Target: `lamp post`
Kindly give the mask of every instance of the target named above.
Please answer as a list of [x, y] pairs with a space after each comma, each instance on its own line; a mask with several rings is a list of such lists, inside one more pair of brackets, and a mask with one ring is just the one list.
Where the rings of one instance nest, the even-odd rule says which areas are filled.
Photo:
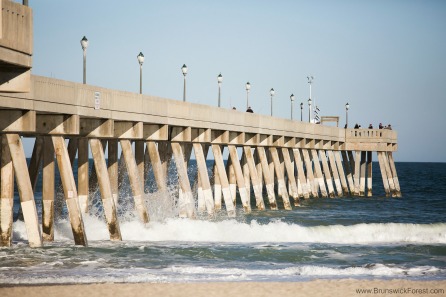
[[140, 69], [140, 94], [142, 94], [142, 68], [144, 60], [144, 56], [142, 52], [140, 52], [137, 57], [138, 63], [139, 61]]
[[273, 98], [275, 94], [275, 92], [273, 88], [272, 87], [270, 91], [271, 105], [271, 116], [273, 116]]
[[[312, 82], [314, 78], [314, 77], [310, 75], [311, 76], [307, 76], [307, 79], [310, 87], [309, 91], [310, 90], [309, 98], [312, 99]], [[316, 107], [315, 101], [313, 105]], [[310, 108], [311, 110], [311, 107]]]
[[303, 121], [303, 102], [300, 103], [301, 115], [301, 121]]
[[348, 126], [348, 117], [349, 103], [347, 103], [345, 104], [346, 116], [346, 129]]
[[221, 73], [217, 76], [218, 88], [218, 107], [222, 106], [221, 105], [221, 86], [223, 78], [221, 74]]
[[249, 82], [248, 81], [245, 85], [246, 92], [247, 92], [246, 106], [247, 110], [249, 106], [249, 92], [251, 88], [251, 86]]
[[291, 120], [293, 120], [293, 110], [294, 98], [295, 100], [294, 94], [292, 94], [290, 95], [291, 107]]
[[183, 92], [183, 102], [187, 101], [186, 100], [186, 77], [188, 68], [187, 67], [184, 63], [181, 69], [184, 77]]
[[88, 45], [88, 39], [84, 36], [81, 40], [80, 42], [83, 50], [83, 84], [86, 84], [86, 52]]
[[309, 120], [308, 120], [311, 124], [311, 110], [312, 102], [311, 98], [308, 99], [309, 111]]

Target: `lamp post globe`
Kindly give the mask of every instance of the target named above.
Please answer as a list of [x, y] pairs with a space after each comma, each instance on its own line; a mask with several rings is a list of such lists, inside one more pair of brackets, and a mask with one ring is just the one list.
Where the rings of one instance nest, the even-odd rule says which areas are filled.
[[142, 68], [144, 61], [144, 56], [142, 52], [141, 52], [137, 55], [137, 59], [140, 66], [140, 94], [142, 94]]
[[221, 73], [217, 76], [218, 88], [218, 107], [222, 106], [221, 105], [221, 86], [223, 79], [223, 77]]
[[291, 105], [291, 120], [293, 120], [293, 106], [295, 98], [293, 93], [292, 95], [291, 93], [290, 97]]
[[303, 121], [303, 104], [304, 106], [303, 102], [300, 103], [301, 115], [301, 121]]
[[245, 88], [247, 93], [246, 108], [247, 110], [249, 107], [249, 92], [251, 88], [251, 85], [248, 81], [245, 85]]
[[80, 41], [83, 52], [83, 84], [86, 84], [86, 52], [88, 45], [88, 40], [85, 35]]
[[349, 103], [347, 103], [345, 104], [346, 116], [346, 126], [345, 126], [347, 129], [348, 125], [348, 117]]
[[309, 121], [311, 124], [311, 110], [312, 102], [311, 98], [308, 99], [309, 113]]
[[181, 68], [182, 73], [184, 77], [183, 92], [183, 102], [187, 101], [186, 100], [186, 77], [188, 69], [186, 65], [184, 63], [183, 66]]
[[271, 114], [270, 114], [272, 117], [273, 113], [273, 98], [275, 94], [275, 92], [273, 88], [270, 89], [271, 106]]

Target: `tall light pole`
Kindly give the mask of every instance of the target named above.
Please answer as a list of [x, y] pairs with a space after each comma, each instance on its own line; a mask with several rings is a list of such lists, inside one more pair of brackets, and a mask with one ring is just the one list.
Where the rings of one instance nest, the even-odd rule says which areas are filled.
[[183, 92], [183, 102], [187, 101], [186, 100], [186, 77], [188, 68], [187, 67], [184, 63], [181, 69], [184, 77]]
[[309, 111], [309, 120], [308, 120], [311, 124], [311, 110], [312, 102], [311, 98], [308, 99]]
[[137, 57], [138, 63], [139, 61], [140, 69], [140, 94], [142, 94], [142, 68], [144, 61], [144, 56], [142, 52], [140, 52]]
[[275, 94], [275, 92], [273, 88], [270, 89], [271, 106], [271, 116], [273, 116], [273, 98]]
[[221, 107], [221, 86], [223, 78], [221, 74], [221, 73], [217, 76], [218, 88], [218, 107]]
[[302, 122], [303, 120], [303, 102], [300, 103], [301, 114], [301, 118], [300, 118]]
[[348, 126], [348, 117], [349, 103], [347, 103], [345, 104], [346, 116], [346, 129]]
[[290, 95], [291, 107], [291, 120], [293, 120], [293, 110], [294, 98], [295, 100], [294, 94], [292, 94]]
[[[307, 76], [307, 78], [310, 88], [309, 87], [310, 93], [309, 98], [312, 99], [312, 84], [314, 77], [310, 75], [311, 76]], [[313, 105], [316, 107], [315, 101]], [[310, 114], [311, 112], [311, 105], [310, 107]]]
[[86, 52], [88, 45], [88, 39], [84, 36], [81, 40], [80, 42], [83, 50], [83, 84], [86, 84]]
[[246, 109], [250, 108], [249, 107], [249, 92], [251, 88], [251, 86], [249, 82], [248, 81], [245, 85], [245, 87], [247, 94], [246, 105]]

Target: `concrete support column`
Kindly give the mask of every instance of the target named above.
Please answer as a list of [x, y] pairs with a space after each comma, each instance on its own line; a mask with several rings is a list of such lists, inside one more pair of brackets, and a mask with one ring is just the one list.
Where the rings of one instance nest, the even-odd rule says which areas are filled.
[[331, 170], [331, 171], [333, 175], [334, 182], [336, 189], [336, 190], [338, 197], [342, 197], [343, 195], [343, 189], [342, 189], [340, 180], [339, 173], [337, 168], [336, 161], [334, 154], [332, 150], [328, 150], [327, 153]]
[[229, 217], [235, 217], [236, 213], [235, 214], [235, 209], [229, 186], [229, 182], [227, 177], [224, 163], [222, 155], [222, 150], [220, 146], [216, 144], [212, 144], [212, 151], [214, 156], [215, 164], [216, 169], [217, 169], [221, 186], [224, 200], [226, 209]]
[[167, 182], [166, 171], [163, 166], [163, 163], [160, 156], [156, 143], [152, 141], [147, 141], [147, 146], [151, 165], [152, 165], [154, 175], [156, 183], [157, 183], [158, 191], [163, 192], [163, 193], [167, 192]]
[[233, 204], [236, 205], [236, 179], [234, 167], [230, 158], [228, 158], [227, 163], [227, 173], [229, 181], [229, 186], [231, 193], [232, 198], [233, 200]]
[[343, 195], [349, 195], [349, 191], [346, 177], [341, 159], [341, 153], [340, 151], [337, 151], [333, 152], [335, 163], [335, 167], [336, 165], [337, 169], [341, 183]]
[[214, 179], [214, 204], [215, 210], [221, 210], [222, 196], [222, 188], [220, 179], [218, 169], [214, 160], [213, 172], [214, 176], [213, 181]]
[[324, 179], [323, 177], [319, 159], [317, 151], [314, 149], [312, 149], [311, 152], [312, 157], [318, 183], [321, 192], [321, 196], [327, 199], [328, 195]]
[[113, 197], [112, 188], [108, 174], [108, 170], [102, 145], [101, 141], [97, 139], [90, 139], [90, 145], [93, 158], [98, 179], [99, 186], [106, 220], [111, 240], [115, 240], [119, 241], [122, 240], [119, 224], [117, 217], [116, 207], [115, 202]]
[[[355, 196], [359, 196], [360, 194], [360, 171], [361, 155], [361, 151], [356, 151], [356, 154], [354, 162], [354, 194]], [[352, 158], [350, 158], [350, 163], [352, 160]]]
[[334, 188], [333, 185], [333, 181], [330, 170], [327, 160], [326, 154], [325, 150], [320, 150], [320, 157], [323, 168], [323, 169], [328, 190], [328, 194], [330, 198], [334, 198], [335, 196]]
[[307, 149], [302, 149], [302, 153], [305, 163], [305, 167], [307, 175], [307, 185], [308, 185], [311, 192], [312, 197], [316, 198], [319, 197], [318, 190], [318, 185], [317, 187], [318, 182], [316, 182], [314, 176], [313, 171], [312, 164], [309, 153]]
[[298, 179], [300, 183], [302, 190], [302, 194], [304, 199], [308, 199], [311, 191], [308, 184], [305, 176], [301, 154], [299, 149], [293, 149], [293, 153], [297, 169]]
[[257, 209], [262, 210], [266, 209], [265, 208], [262, 192], [262, 188], [258, 175], [251, 147], [250, 146], [246, 146], [242, 149], [244, 149], [244, 154], [253, 186], [253, 188], [256, 200], [256, 205]]
[[240, 196], [244, 210], [247, 214], [251, 212], [251, 207], [249, 203], [249, 199], [245, 184], [244, 178], [237, 151], [237, 148], [233, 145], [228, 145], [229, 152], [232, 164], [234, 169], [236, 180], [238, 187]]
[[64, 137], [60, 136], [53, 136], [52, 138], [54, 149], [63, 186], [65, 199], [68, 211], [75, 244], [87, 246], [87, 240], [83, 221], [79, 206], [77, 191], [67, 148], [66, 149]]
[[366, 177], [366, 151], [361, 151], [360, 171], [360, 187], [359, 196], [365, 196]]
[[131, 145], [130, 140], [121, 139], [120, 142], [126, 165], [130, 183], [134, 197], [135, 207], [140, 217], [141, 221], [145, 224], [149, 222], [150, 218], [145, 206], [144, 199], [144, 193], [142, 183], [139, 178], [140, 174], [133, 154]]
[[[144, 167], [143, 172], [144, 170], [143, 176], [143, 180], [144, 180], [146, 184], [149, 179], [149, 174], [152, 166], [150, 161], [150, 157], [148, 145], [146, 143], [146, 146], [144, 156]], [[148, 187], [145, 187], [144, 189], [145, 193], [148, 193], [149, 191]]]
[[396, 197], [400, 197], [402, 196], [401, 193], [400, 186], [398, 178], [394, 160], [392, 152], [389, 152], [387, 153], [391, 171], [392, 173], [393, 179], [395, 186], [395, 195]]
[[118, 206], [119, 184], [118, 180], [119, 178], [119, 172], [118, 149], [118, 139], [109, 139], [108, 142], [108, 160], [107, 169], [110, 181], [112, 196], [117, 210]]
[[372, 196], [372, 153], [371, 151], [367, 151], [367, 165], [366, 163], [367, 171], [367, 196], [370, 197]]
[[201, 185], [203, 189], [203, 193], [205, 205], [209, 216], [214, 216], [214, 202], [212, 194], [212, 191], [209, 179], [206, 163], [206, 158], [208, 151], [209, 146], [206, 145], [204, 152], [203, 149], [202, 144], [198, 143], [193, 143], [193, 147], [197, 163], [198, 171], [198, 176], [200, 180]]
[[300, 205], [297, 185], [294, 173], [294, 164], [291, 159], [290, 157], [290, 153], [288, 148], [282, 148], [282, 153], [285, 165], [286, 172], [287, 172], [289, 184], [294, 202], [295, 207]]
[[1, 183], [0, 188], [0, 246], [11, 246], [12, 242], [13, 209], [14, 187], [14, 169], [11, 156], [8, 145], [8, 142], [6, 136], [0, 134], [1, 147], [0, 148], [1, 153], [0, 176]]
[[245, 153], [245, 152], [242, 148], [242, 152], [241, 165], [243, 174], [245, 182], [245, 185], [248, 197], [249, 204], [251, 204], [251, 182], [249, 168], [246, 158]]
[[189, 179], [187, 173], [187, 160], [189, 159], [190, 153], [189, 149], [185, 147], [180, 143], [172, 142], [171, 145], [174, 158], [179, 178], [180, 192], [179, 202], [180, 216], [181, 217], [187, 216], [189, 218], [196, 218], [195, 209], [195, 204], [192, 193]]
[[172, 158], [173, 153], [172, 148], [170, 142], [164, 141], [160, 142], [158, 142], [158, 150], [161, 162], [162, 167], [164, 171], [164, 175], [166, 178], [166, 185], [167, 187], [168, 171]]
[[353, 155], [345, 151], [341, 151], [345, 171], [349, 188], [349, 191], [352, 196], [354, 193], [353, 171], [354, 170], [351, 166], [351, 163], [348, 156], [349, 154], [353, 159]]
[[281, 165], [277, 150], [274, 146], [269, 148], [270, 151], [274, 166], [277, 175], [278, 183], [278, 189], [280, 189], [280, 193], [282, 194], [282, 199], [284, 204], [284, 208], [287, 210], [292, 210], [291, 205], [289, 199], [288, 193], [285, 182], [282, 170], [281, 169]]
[[[257, 148], [258, 147], [254, 148], [254, 153], [253, 153], [256, 169], [258, 175], [258, 179], [260, 187], [262, 190], [263, 191], [263, 176], [262, 165], [260, 161], [260, 159], [257, 152]], [[262, 194], [263, 197], [263, 192]]]
[[386, 154], [383, 152], [377, 152], [380, 169], [381, 174], [386, 197], [388, 197], [390, 196], [390, 192], [389, 183], [388, 179], [384, 162], [385, 162], [385, 159], [383, 159], [383, 154]]
[[88, 211], [89, 184], [89, 155], [88, 138], [80, 138], [78, 144], [78, 191], [79, 203], [80, 209], [82, 213], [87, 213]]
[[43, 136], [36, 136], [35, 143], [33, 149], [33, 150], [28, 169], [33, 191], [35, 190], [39, 172], [40, 166], [42, 162], [43, 150]]
[[257, 147], [257, 152], [262, 168], [263, 175], [267, 192], [270, 209], [275, 210], [277, 210], [277, 204], [274, 191], [274, 180], [273, 175], [270, 171], [270, 170], [266, 154], [265, 149], [264, 147]]
[[52, 141], [51, 136], [45, 136], [43, 140], [43, 168], [42, 203], [42, 233], [44, 241], [50, 241], [50, 242], [54, 240], [54, 212], [55, 190], [55, 160], [54, 149]]
[[388, 157], [387, 152], [383, 152], [382, 155], [382, 157], [386, 173], [389, 185], [390, 191], [392, 197], [397, 197], [395, 183], [394, 183], [392, 171], [391, 171]]
[[145, 185], [144, 172], [144, 141], [140, 140], [136, 140], [134, 143], [135, 147], [135, 159], [138, 170], [139, 176], [140, 181], [142, 185], [143, 191], [144, 192]]

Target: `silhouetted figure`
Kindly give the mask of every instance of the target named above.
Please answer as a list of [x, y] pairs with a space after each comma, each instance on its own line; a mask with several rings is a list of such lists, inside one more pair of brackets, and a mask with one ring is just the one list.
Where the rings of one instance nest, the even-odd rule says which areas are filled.
[[379, 123], [379, 129], [383, 129], [383, 127], [382, 123]]
[[391, 124], [390, 123], [387, 127], [387, 129], [392, 130]]
[[232, 107], [232, 110], [236, 110], [236, 107]]
[[247, 110], [246, 111], [246, 112], [253, 113], [253, 111], [250, 106], [249, 106]]
[[373, 125], [371, 124], [370, 123], [368, 129], [373, 129]]
[[344, 129], [347, 129], [347, 124], [345, 124]]
[[356, 123], [354, 127], [354, 129], [359, 129], [360, 126]]

